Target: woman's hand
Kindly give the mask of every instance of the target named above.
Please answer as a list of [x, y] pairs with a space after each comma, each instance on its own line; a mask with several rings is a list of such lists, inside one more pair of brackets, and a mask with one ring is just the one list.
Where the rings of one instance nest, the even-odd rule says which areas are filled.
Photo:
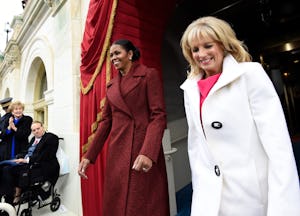
[[85, 158], [83, 158], [80, 163], [78, 168], [78, 172], [79, 176], [80, 176], [85, 179], [86, 179], [88, 178], [85, 172], [90, 163], [90, 160]]
[[138, 155], [138, 156], [134, 162], [132, 169], [136, 170], [137, 171], [141, 171], [148, 172], [152, 167], [153, 163], [151, 159], [144, 155]]
[[12, 130], [16, 131], [17, 129], [13, 121], [15, 119], [12, 117], [9, 118], [9, 123], [8, 130]]
[[7, 129], [10, 130], [11, 130], [12, 126], [13, 124], [14, 126], [13, 119], [15, 118], [11, 117], [10, 116], [8, 123], [9, 123]]

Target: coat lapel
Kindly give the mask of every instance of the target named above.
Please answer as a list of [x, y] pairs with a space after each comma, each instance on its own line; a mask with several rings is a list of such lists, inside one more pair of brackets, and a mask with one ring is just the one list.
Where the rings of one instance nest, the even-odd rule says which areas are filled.
[[118, 74], [116, 78], [111, 80], [108, 84], [107, 87], [107, 97], [112, 104], [117, 107], [121, 110], [128, 114], [130, 116], [132, 116], [130, 111], [123, 98], [120, 91], [120, 74]]
[[143, 66], [137, 63], [134, 63], [130, 71], [127, 76], [128, 76], [125, 83], [124, 82], [123, 97], [126, 97], [126, 95], [138, 86], [142, 79], [146, 74], [145, 69], [144, 71]]
[[120, 83], [121, 75], [119, 74], [118, 73], [117, 77], [109, 82], [107, 86], [107, 96], [111, 103], [126, 113], [130, 116], [132, 116], [130, 110], [126, 104], [124, 100], [127, 94], [133, 90], [138, 86], [142, 79], [142, 77], [146, 75], [146, 73], [144, 69], [143, 70], [143, 65], [137, 64], [139, 63], [134, 63], [131, 68], [127, 75], [126, 80], [123, 84], [123, 95], [121, 94], [120, 87]]
[[[41, 138], [37, 145], [37, 146], [34, 152], [37, 153], [39, 152], [43, 145], [45, 141], [46, 133], [41, 137]], [[35, 138], [34, 137], [31, 143], [32, 144], [34, 142]]]
[[232, 82], [241, 76], [244, 72], [239, 65], [239, 64], [234, 58], [232, 55], [228, 54], [224, 59], [223, 64], [223, 68], [222, 73], [215, 85], [213, 86], [208, 95], [208, 96], [212, 94], [218, 90]]
[[197, 126], [202, 130], [200, 118], [200, 94], [198, 89], [198, 85], [197, 83], [200, 79], [202, 75], [198, 75], [196, 76], [188, 79], [182, 84], [181, 88], [186, 91], [186, 93], [188, 97], [190, 100], [188, 100], [190, 104], [189, 106], [189, 110], [191, 110], [191, 115], [192, 113], [193, 118], [195, 118], [197, 123]]

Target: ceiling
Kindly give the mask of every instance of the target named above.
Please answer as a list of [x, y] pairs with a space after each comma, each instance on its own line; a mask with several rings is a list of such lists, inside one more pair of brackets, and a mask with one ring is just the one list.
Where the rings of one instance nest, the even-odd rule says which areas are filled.
[[300, 83], [300, 7], [298, 7], [298, 0], [210, 0], [206, 1], [202, 0], [177, 0], [177, 4], [176, 9], [180, 15], [176, 17], [184, 22], [186, 27], [191, 21], [203, 16], [211, 15], [225, 20], [231, 24], [237, 35], [238, 39], [243, 40], [248, 47], [254, 61], [261, 61], [266, 69], [280, 69], [283, 75], [288, 71], [289, 76], [298, 86]]
[[196, 0], [178, 0], [178, 6], [185, 8], [194, 19], [201, 16], [212, 15], [226, 20], [232, 25], [237, 34], [238, 38], [244, 41], [252, 52], [256, 54], [267, 54], [286, 51], [284, 44], [288, 42], [293, 43], [292, 49], [296, 50], [300, 48], [300, 7], [298, 7], [297, 0], [221, 0], [210, 0], [206, 1]]

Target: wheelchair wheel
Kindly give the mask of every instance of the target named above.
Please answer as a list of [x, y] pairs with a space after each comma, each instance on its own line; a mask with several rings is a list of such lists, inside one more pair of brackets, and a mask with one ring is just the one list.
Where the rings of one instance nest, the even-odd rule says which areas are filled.
[[5, 211], [0, 210], [0, 216], [10, 216], [8, 215], [10, 214]]
[[32, 211], [28, 209], [23, 209], [21, 212], [20, 216], [32, 216]]
[[51, 211], [53, 212], [57, 210], [58, 210], [59, 206], [60, 208], [61, 201], [59, 197], [55, 197], [51, 202], [50, 207]]

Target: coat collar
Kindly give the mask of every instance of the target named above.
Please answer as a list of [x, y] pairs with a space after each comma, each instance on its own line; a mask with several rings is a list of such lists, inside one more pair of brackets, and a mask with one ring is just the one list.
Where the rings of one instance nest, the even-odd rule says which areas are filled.
[[126, 80], [122, 94], [121, 95], [120, 87], [121, 75], [120, 73], [113, 79], [107, 84], [107, 96], [111, 103], [115, 105], [117, 107], [122, 110], [130, 116], [131, 116], [131, 113], [129, 109], [124, 100], [124, 99], [129, 92], [136, 88], [136, 86], [140, 83], [142, 76], [143, 78], [146, 74], [145, 66], [142, 65], [138, 63], [133, 63], [133, 64], [130, 70], [126, 76]]
[[[40, 139], [36, 147], [35, 152], [39, 151], [39, 149], [41, 149], [43, 145], [43, 144], [45, 141], [47, 135], [45, 134], [48, 132], [45, 132]], [[33, 137], [30, 143], [31, 146], [34, 142], [36, 138], [34, 137]]]
[[[123, 91], [122, 93], [123, 97], [127, 97], [125, 96], [136, 87], [140, 82], [142, 77], [144, 77], [146, 74], [145, 70], [143, 65], [137, 63], [133, 63], [133, 64], [130, 70], [126, 76], [122, 78], [127, 80], [126, 81], [123, 85]], [[119, 75], [119, 79], [121, 76], [122, 75]]]
[[[227, 85], [232, 82], [238, 78], [245, 72], [239, 64], [230, 53], [224, 59], [223, 63], [222, 72], [222, 73], [218, 80], [211, 90], [209, 94], [211, 94], [221, 88]], [[187, 79], [180, 87], [184, 90], [193, 89], [197, 86], [197, 82], [202, 78], [203, 74], [199, 74], [197, 75]]]
[[241, 76], [245, 71], [243, 70], [242, 69], [239, 64], [230, 53], [224, 59], [223, 64], [223, 68], [222, 73], [218, 80], [209, 93], [212, 94], [216, 91], [232, 82]]

